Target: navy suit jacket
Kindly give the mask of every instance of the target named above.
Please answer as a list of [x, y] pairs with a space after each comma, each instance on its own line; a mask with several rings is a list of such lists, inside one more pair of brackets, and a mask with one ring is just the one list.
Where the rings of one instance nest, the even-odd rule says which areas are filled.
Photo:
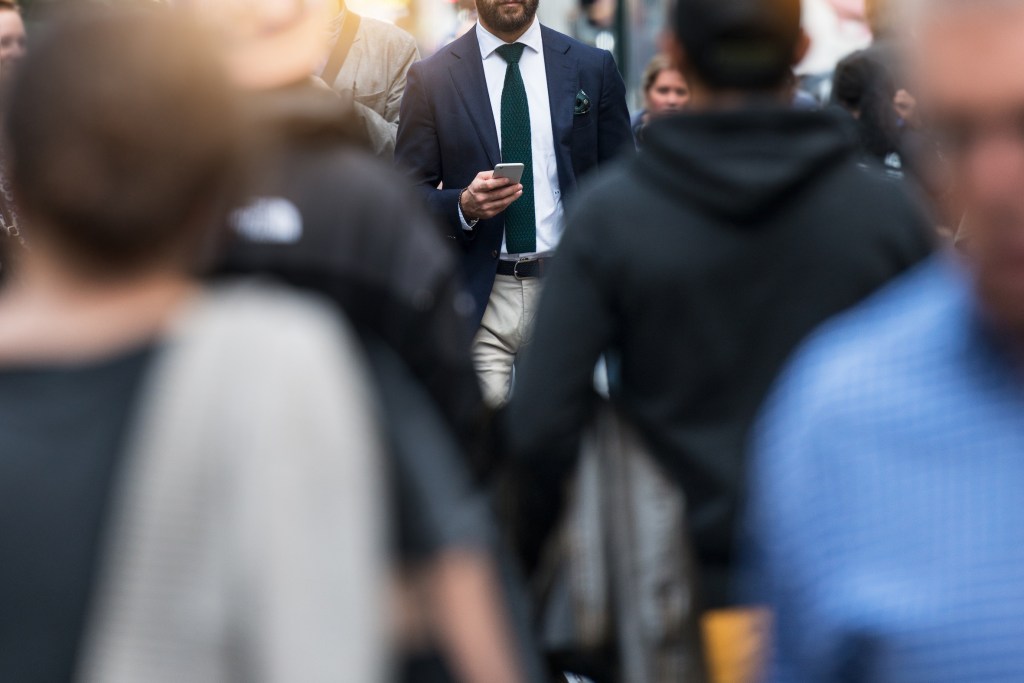
[[[494, 281], [504, 230], [504, 214], [479, 222], [472, 231], [463, 230], [458, 214], [458, 195], [480, 172], [493, 169], [501, 160], [500, 146], [492, 110], [475, 28], [433, 56], [411, 66], [401, 109], [395, 160], [408, 171], [434, 211], [443, 221], [451, 238], [459, 242], [463, 250], [463, 267], [467, 287], [475, 302], [477, 323], [482, 319]], [[591, 47], [548, 28], [541, 27], [559, 183], [563, 202], [570, 198], [582, 176], [622, 152], [633, 149], [633, 140], [625, 97], [625, 86], [610, 52]], [[587, 94], [592, 103], [588, 112], [576, 114], [576, 96], [581, 90]]]

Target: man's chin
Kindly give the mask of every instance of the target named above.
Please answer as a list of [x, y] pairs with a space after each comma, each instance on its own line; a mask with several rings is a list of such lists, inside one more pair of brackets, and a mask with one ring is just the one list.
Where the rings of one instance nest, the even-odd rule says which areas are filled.
[[526, 11], [525, 6], [518, 4], [512, 5], [503, 5], [500, 10], [502, 19], [506, 25], [516, 28], [521, 28], [526, 22]]
[[485, 23], [502, 32], [516, 32], [527, 28], [532, 22], [535, 16], [526, 2], [503, 3], [493, 7], [485, 14], [481, 11], [481, 18], [486, 19]]

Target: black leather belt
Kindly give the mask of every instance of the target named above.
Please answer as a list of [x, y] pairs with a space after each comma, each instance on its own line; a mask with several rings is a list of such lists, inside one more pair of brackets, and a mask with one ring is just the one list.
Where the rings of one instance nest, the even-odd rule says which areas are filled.
[[517, 261], [501, 260], [498, 263], [497, 274], [507, 276], [513, 276], [519, 280], [538, 278], [544, 277], [551, 266], [552, 260], [551, 256], [542, 258], [525, 258]]

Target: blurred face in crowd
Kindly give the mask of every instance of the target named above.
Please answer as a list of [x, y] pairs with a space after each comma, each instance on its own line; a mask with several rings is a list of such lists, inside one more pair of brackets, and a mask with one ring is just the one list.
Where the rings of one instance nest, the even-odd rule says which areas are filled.
[[[196, 4], [201, 8], [206, 20], [215, 26], [230, 25], [233, 30], [232, 38], [236, 39], [270, 33], [287, 27], [298, 20], [307, 9], [303, 2], [291, 0], [202, 0]], [[329, 1], [327, 4], [334, 10], [336, 4]]]
[[485, 28], [499, 36], [521, 34], [532, 24], [538, 8], [539, 0], [476, 0], [478, 16]]
[[27, 40], [24, 23], [19, 12], [12, 10], [0, 10], [0, 71], [4, 78], [8, 78], [17, 64], [25, 56]]
[[954, 203], [967, 209], [969, 232], [969, 253], [979, 298], [991, 318], [1024, 343], [1024, 68], [1024, 2], [1000, 0], [973, 0], [969, 2], [936, 1], [927, 14], [920, 15], [917, 43], [911, 56], [923, 110], [952, 174]]
[[646, 110], [652, 116], [657, 116], [678, 111], [685, 107], [689, 99], [689, 89], [685, 78], [677, 69], [667, 68], [660, 71], [651, 85], [646, 92]]
[[267, 89], [302, 82], [328, 58], [328, 23], [345, 4], [334, 0], [189, 0], [201, 23], [210, 29], [225, 58], [227, 67], [236, 84], [245, 89]]

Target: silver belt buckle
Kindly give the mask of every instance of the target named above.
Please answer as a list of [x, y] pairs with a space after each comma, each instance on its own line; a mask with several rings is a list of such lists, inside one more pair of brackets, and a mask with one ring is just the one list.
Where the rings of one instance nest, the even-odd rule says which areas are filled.
[[513, 269], [513, 274], [517, 281], [523, 281], [528, 278], [519, 275], [518, 269], [521, 264], [533, 262], [540, 259], [537, 257], [529, 257], [525, 258], [521, 258], [515, 262]]

